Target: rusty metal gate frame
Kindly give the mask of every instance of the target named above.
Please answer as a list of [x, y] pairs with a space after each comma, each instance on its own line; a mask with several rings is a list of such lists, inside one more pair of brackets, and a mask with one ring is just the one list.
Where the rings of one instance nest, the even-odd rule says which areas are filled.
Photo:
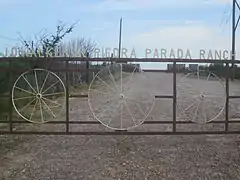
[[[229, 120], [229, 99], [240, 99], [240, 96], [229, 96], [229, 87], [230, 69], [229, 64], [240, 64], [240, 61], [236, 60], [221, 60], [199, 59], [168, 59], [146, 58], [120, 58], [122, 59], [114, 58], [72, 58], [61, 57], [37, 58], [19, 58], [5, 57], [0, 59], [0, 61], [10, 62], [8, 69], [0, 69], [0, 72], [6, 71], [10, 71], [9, 82], [10, 80], [9, 92], [7, 96], [0, 96], [1, 97], [9, 98], [10, 108], [8, 115], [9, 116], [8, 120], [0, 121], [0, 123], [8, 124], [9, 126], [8, 131], [0, 131], [0, 134], [4, 135], [8, 134], [37, 135], [186, 135], [217, 134], [240, 134], [240, 129], [237, 131], [233, 131], [229, 130], [229, 124], [233, 124], [236, 123], [240, 124], [240, 120], [234, 121]], [[149, 124], [153, 124], [172, 125], [172, 131], [152, 131], [148, 132], [140, 131], [83, 131], [73, 132], [69, 129], [70, 124], [78, 124], [87, 125], [99, 124], [101, 123], [95, 120], [91, 121], [69, 121], [69, 99], [74, 97], [75, 98], [85, 98], [89, 95], [73, 95], [69, 94], [69, 81], [68, 72], [77, 71], [69, 68], [69, 61], [86, 61], [86, 68], [76, 70], [82, 72], [86, 71], [87, 73], [96, 71], [89, 68], [89, 62], [98, 62], [102, 61], [109, 62], [117, 62], [121, 63], [128, 62], [142, 62], [169, 63], [173, 63], [173, 95], [155, 95], [156, 99], [173, 99], [173, 121], [145, 121], [142, 126]], [[13, 61], [26, 61], [37, 62], [36, 59], [42, 62], [45, 60], [51, 68], [50, 70], [54, 72], [58, 71], [65, 72], [66, 78], [66, 95], [66, 121], [56, 121], [48, 122], [48, 124], [61, 124], [65, 125], [66, 129], [65, 131], [21, 131], [17, 131], [13, 130], [13, 124], [15, 123], [22, 124], [26, 124], [30, 122], [24, 121], [14, 121], [12, 117], [12, 113], [13, 111], [11, 97], [11, 92], [13, 81], [12, 75], [14, 71], [21, 71], [18, 69], [13, 69], [11, 65]], [[215, 124], [224, 124], [224, 130], [218, 131], [178, 131], [177, 124], [193, 124], [193, 122], [183, 121], [177, 121], [176, 118], [177, 93], [176, 70], [176, 63], [221, 63], [226, 65], [225, 80], [226, 101], [225, 108], [225, 121], [214, 121], [208, 123]], [[66, 67], [62, 69], [55, 69], [49, 65], [54, 61], [65, 61]], [[147, 72], [158, 72], [158, 70], [144, 70]], [[23, 72], [30, 69], [21, 69]]]

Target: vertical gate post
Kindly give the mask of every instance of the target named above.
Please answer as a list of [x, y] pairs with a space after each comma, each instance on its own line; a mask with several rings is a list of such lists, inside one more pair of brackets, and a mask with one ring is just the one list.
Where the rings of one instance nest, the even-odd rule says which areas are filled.
[[173, 132], [176, 132], [176, 112], [177, 96], [176, 81], [176, 61], [174, 61], [173, 64]]
[[87, 51], [87, 55], [86, 66], [86, 83], [89, 84], [89, 54]]
[[69, 59], [66, 58], [65, 61], [66, 59], [65, 77], [66, 75], [66, 131], [68, 134], [69, 130], [69, 78], [68, 74], [69, 66]]
[[13, 107], [11, 98], [12, 96], [11, 89], [12, 91], [12, 83], [13, 79], [12, 74], [12, 61], [10, 58], [9, 63], [9, 68], [8, 66], [9, 72], [9, 87], [8, 85], [9, 89], [9, 116], [8, 114], [9, 118], [9, 129], [11, 133], [13, 130], [12, 115], [12, 111]]
[[226, 95], [225, 110], [225, 131], [228, 131], [228, 127], [229, 123], [228, 125], [229, 117], [229, 63], [226, 63], [225, 78], [226, 82], [225, 84], [226, 88], [225, 86]]

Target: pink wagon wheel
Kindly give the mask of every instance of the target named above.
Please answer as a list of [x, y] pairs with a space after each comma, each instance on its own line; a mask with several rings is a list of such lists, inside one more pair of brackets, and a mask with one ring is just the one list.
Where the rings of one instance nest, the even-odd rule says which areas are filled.
[[88, 95], [88, 101], [90, 109], [94, 117], [102, 124], [108, 128], [115, 130], [127, 130], [132, 129], [142, 124], [152, 111], [154, 105], [155, 99], [154, 95], [150, 92], [148, 92], [146, 85], [147, 80], [143, 72], [139, 66], [131, 64], [114, 63], [103, 68], [96, 74], [91, 83], [89, 88]]
[[177, 107], [178, 117], [182, 120], [187, 121], [191, 121], [197, 123], [207, 123], [216, 120], [223, 114], [225, 107], [226, 96], [225, 91], [225, 86], [222, 80], [213, 73], [208, 71], [203, 70], [199, 70], [192, 73], [188, 73], [187, 75], [183, 76], [177, 84]]

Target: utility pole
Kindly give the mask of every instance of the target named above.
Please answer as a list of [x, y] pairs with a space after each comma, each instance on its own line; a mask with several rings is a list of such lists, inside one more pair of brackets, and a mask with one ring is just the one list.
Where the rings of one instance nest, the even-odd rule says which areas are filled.
[[[232, 41], [231, 60], [235, 60], [236, 56], [236, 50], [235, 46], [236, 42], [235, 43], [236, 37], [236, 32], [239, 22], [240, 18], [240, 14], [238, 17], [237, 22], [236, 20], [236, 5], [238, 9], [240, 12], [240, 6], [238, 2], [236, 1], [238, 0], [233, 0], [232, 5]], [[232, 63], [232, 74], [231, 78], [232, 82], [234, 80], [235, 68], [235, 63]]]
[[121, 45], [122, 41], [121, 43], [122, 39], [121, 41], [122, 37], [122, 16], [120, 20], [120, 24], [119, 37], [119, 42], [118, 55], [119, 60], [121, 57]]

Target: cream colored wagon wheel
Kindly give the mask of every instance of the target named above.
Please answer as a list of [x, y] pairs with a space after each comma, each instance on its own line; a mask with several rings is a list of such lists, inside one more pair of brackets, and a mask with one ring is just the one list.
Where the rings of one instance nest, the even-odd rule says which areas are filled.
[[98, 72], [95, 76], [90, 85], [88, 93], [88, 101], [90, 109], [94, 117], [102, 124], [107, 127], [111, 129], [118, 130], [128, 130], [136, 127], [142, 124], [152, 111], [154, 105], [155, 99], [154, 95], [149, 92], [146, 86], [147, 80], [139, 66], [128, 64], [115, 63], [105, 67]]
[[198, 70], [197, 72], [187, 74], [181, 79], [177, 86], [177, 108], [178, 114], [180, 119], [187, 121], [191, 121], [197, 123], [207, 123], [215, 120], [219, 118], [222, 114], [225, 108], [226, 95], [225, 92], [225, 86], [222, 80], [213, 73], [206, 71], [202, 70]]
[[43, 123], [57, 119], [63, 116], [65, 106], [66, 90], [64, 84], [60, 78], [54, 73], [50, 71], [43, 69], [34, 69], [23, 73], [18, 77], [13, 86], [12, 91], [12, 102], [15, 109], [18, 115], [27, 121], [34, 123]]

